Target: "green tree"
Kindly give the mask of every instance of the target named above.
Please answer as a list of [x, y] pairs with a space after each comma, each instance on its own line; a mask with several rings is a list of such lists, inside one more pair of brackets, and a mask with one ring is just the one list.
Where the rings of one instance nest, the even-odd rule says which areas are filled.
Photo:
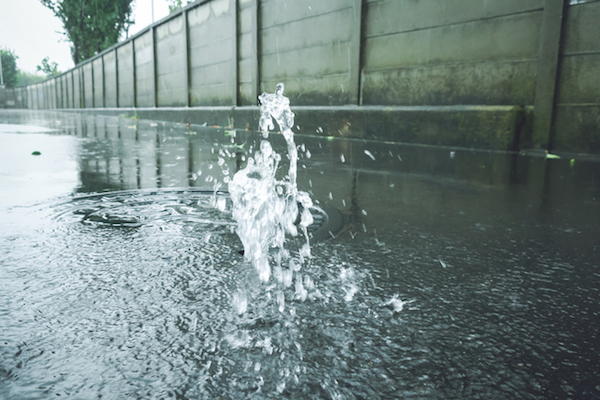
[[183, 0], [169, 0], [168, 3], [169, 12], [172, 13], [189, 4], [193, 2], [195, 0], [189, 0], [184, 4]]
[[49, 57], [45, 57], [42, 61], [41, 63], [42, 64], [37, 66], [37, 71], [40, 72], [44, 73], [47, 77], [51, 77], [60, 74], [60, 71], [58, 71], [58, 64], [55, 62], [50, 62]]
[[39, 75], [18, 70], [18, 81], [17, 86], [25, 86], [41, 82], [46, 80], [47, 78], [45, 76], [41, 76]]
[[16, 61], [18, 57], [12, 50], [6, 49], [0, 49], [0, 62], [2, 66], [2, 76], [5, 87], [14, 87], [18, 85], [18, 69], [16, 65]]
[[117, 43], [121, 33], [126, 32], [133, 22], [131, 18], [132, 10], [131, 4], [134, 0], [40, 0], [42, 4], [51, 10], [61, 21], [65, 30], [64, 34], [72, 44], [71, 53], [74, 63], [78, 64]]

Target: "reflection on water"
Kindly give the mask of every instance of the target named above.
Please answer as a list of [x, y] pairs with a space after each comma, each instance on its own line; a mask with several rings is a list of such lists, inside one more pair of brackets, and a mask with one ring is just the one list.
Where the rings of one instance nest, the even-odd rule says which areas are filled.
[[[70, 194], [151, 188], [190, 187], [212, 191], [223, 182], [222, 168], [238, 171], [260, 136], [250, 133], [198, 127], [112, 117], [77, 116], [71, 113], [0, 113], [0, 123], [24, 123], [56, 129], [55, 133], [0, 133], [0, 398], [12, 399], [69, 396], [75, 398], [331, 398], [363, 399], [392, 398], [599, 398], [599, 305], [600, 163], [582, 158], [551, 160], [532, 156], [297, 136], [296, 143], [310, 150], [311, 156], [299, 151], [298, 186], [314, 199], [340, 209], [346, 215], [346, 228], [338, 237], [314, 246], [312, 263], [303, 270], [309, 292], [306, 301], [292, 300], [280, 314], [265, 287], [238, 253], [239, 245], [226, 223], [202, 225], [202, 212], [216, 212], [205, 206], [174, 199], [119, 204], [121, 212], [135, 211], [138, 224], [103, 224], [99, 204], [71, 200]], [[248, 293], [248, 311], [240, 316], [231, 304], [236, 293]], [[276, 135], [272, 140], [278, 151], [285, 149], [285, 141]]]

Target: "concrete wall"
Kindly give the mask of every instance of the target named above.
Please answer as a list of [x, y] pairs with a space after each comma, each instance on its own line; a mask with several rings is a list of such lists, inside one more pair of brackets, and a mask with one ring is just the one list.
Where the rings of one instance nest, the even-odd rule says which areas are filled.
[[[400, 107], [430, 107], [427, 112], [436, 113], [444, 107], [468, 106], [462, 116], [480, 121], [493, 123], [501, 106], [514, 106], [506, 116], [516, 124], [505, 141], [515, 148], [559, 149], [600, 153], [600, 55], [600, 0], [199, 0], [160, 21], [126, 41], [118, 44], [53, 80], [45, 90], [36, 86], [27, 91], [27, 108], [110, 108], [252, 106], [262, 91], [272, 92], [278, 82], [286, 83], [286, 93], [294, 106], [353, 107]], [[427, 141], [424, 129], [438, 137], [447, 129], [443, 117], [435, 127], [423, 125], [429, 117], [423, 117], [423, 109], [418, 109], [418, 121], [404, 120], [390, 137], [402, 141]], [[367, 138], [366, 134], [332, 124], [328, 135], [351, 134]], [[437, 144], [454, 144], [461, 133], [449, 132], [452, 137]], [[460, 123], [457, 115], [452, 118], [458, 126], [473, 125]], [[475, 115], [473, 106], [479, 107], [480, 115]]]
[[239, 105], [255, 105], [257, 101], [256, 94], [258, 91], [258, 34], [257, 30], [258, 26], [258, 11], [257, 7], [258, 3], [256, 0], [241, 0], [239, 4], [237, 19], [238, 23], [237, 34], [237, 39], [238, 47], [237, 54], [238, 84], [237, 93]]
[[55, 109], [57, 108], [56, 101], [57, 96], [56, 91], [56, 82], [57, 81], [53, 80], [48, 82], [49, 86], [49, 107], [47, 107], [51, 109]]
[[0, 86], [0, 108], [27, 108], [27, 103], [23, 101], [26, 99], [23, 93], [26, 92], [26, 88], [22, 87], [12, 88], [7, 88], [4, 86]]
[[83, 83], [84, 95], [84, 108], [94, 108], [94, 83], [93, 74], [92, 63], [87, 63], [82, 67], [83, 71], [83, 79], [84, 85]]
[[133, 43], [131, 41], [121, 46], [116, 49], [118, 64], [118, 97], [119, 95], [118, 103], [120, 107], [135, 107], [134, 98], [134, 74]]
[[93, 107], [95, 108], [104, 107], [104, 80], [103, 63], [103, 59], [104, 58], [100, 57], [87, 64], [92, 64], [93, 86], [94, 97]]
[[65, 103], [66, 108], [73, 108], [75, 107], [73, 99], [73, 70], [71, 70], [64, 75], [64, 82], [63, 86], [65, 90], [65, 97], [66, 105]]
[[361, 9], [360, 2], [349, 0], [332, 0], [328, 1], [314, 0], [295, 2], [272, 0], [265, 0], [261, 2], [259, 13], [261, 23], [260, 32], [260, 91], [272, 91], [278, 82], [286, 82], [286, 91], [295, 104], [304, 105], [329, 105], [356, 104], [357, 99], [352, 96], [354, 85], [358, 82], [352, 82], [351, 75], [353, 64], [352, 60], [358, 57], [352, 52], [359, 50], [352, 45], [356, 35], [360, 35]]
[[190, 105], [197, 106], [237, 105], [236, 93], [237, 87], [236, 20], [237, 16], [236, 1], [230, 0], [212, 0], [214, 1], [188, 11], [189, 42]]
[[363, 82], [363, 104], [420, 105], [481, 104], [489, 105], [533, 105], [536, 77], [536, 65], [544, 0], [514, 0], [492, 1], [470, 0], [387, 0], [389, 1], [368, 1], [365, 19]]
[[82, 108], [83, 88], [81, 82], [81, 68], [77, 68], [72, 71], [73, 77], [72, 76], [73, 84], [73, 108]]
[[149, 30], [134, 40], [135, 60], [135, 81], [136, 103], [136, 107], [151, 107], [155, 106], [154, 49], [153, 30]]
[[184, 27], [185, 23], [184, 19], [185, 15], [181, 14], [176, 17], [156, 27], [155, 36], [157, 95], [157, 106], [186, 106], [187, 102], [186, 61], [186, 44]]
[[117, 68], [116, 49], [115, 49], [103, 55], [104, 73], [104, 103], [105, 107], [118, 107], [118, 83]]
[[600, 1], [590, 1], [571, 5], [566, 16], [561, 62], [559, 72], [557, 92], [557, 102], [553, 143], [554, 148], [562, 150], [577, 151], [600, 154]]

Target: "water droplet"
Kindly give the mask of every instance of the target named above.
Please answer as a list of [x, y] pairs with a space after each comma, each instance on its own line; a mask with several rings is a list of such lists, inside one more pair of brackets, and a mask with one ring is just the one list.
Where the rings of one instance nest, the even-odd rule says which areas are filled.
[[240, 315], [246, 312], [248, 303], [247, 296], [245, 292], [243, 291], [239, 291], [235, 293], [234, 292], [233, 301], [233, 305], [236, 312]]
[[365, 154], [369, 157], [374, 161], [376, 160], [372, 153], [368, 150], [364, 150], [364, 154]]

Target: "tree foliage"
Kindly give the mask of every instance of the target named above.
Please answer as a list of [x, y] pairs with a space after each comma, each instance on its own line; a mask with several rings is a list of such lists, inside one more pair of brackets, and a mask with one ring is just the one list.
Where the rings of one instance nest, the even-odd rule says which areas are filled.
[[193, 2], [195, 0], [188, 0], [184, 5], [184, 0], [168, 0], [168, 3], [169, 13], [172, 13]]
[[40, 72], [44, 73], [47, 77], [51, 77], [60, 74], [60, 71], [58, 71], [58, 64], [55, 62], [50, 62], [49, 57], [45, 57], [42, 61], [41, 63], [42, 64], [37, 66], [37, 71]]
[[13, 87], [18, 86], [19, 80], [19, 72], [16, 63], [18, 57], [12, 50], [4, 49], [0, 51], [1, 62], [2, 68], [2, 74], [4, 85], [7, 87]]
[[18, 82], [17, 86], [25, 86], [45, 81], [47, 78], [44, 76], [42, 76], [31, 73], [26, 72], [19, 70], [18, 73]]
[[71, 53], [74, 63], [78, 64], [111, 46], [117, 43], [121, 33], [126, 32], [133, 21], [131, 17], [133, 0], [40, 0], [42, 4], [51, 10], [61, 21], [65, 30], [64, 34], [72, 44]]

